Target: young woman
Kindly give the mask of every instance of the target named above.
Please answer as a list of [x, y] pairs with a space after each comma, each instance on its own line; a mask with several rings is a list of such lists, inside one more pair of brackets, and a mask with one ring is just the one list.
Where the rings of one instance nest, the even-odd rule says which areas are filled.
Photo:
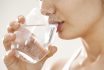
[[[82, 39], [84, 46], [85, 51], [87, 56], [83, 56], [81, 59], [80, 58], [80, 55], [74, 62], [73, 60], [73, 65], [72, 63], [70, 67], [69, 65], [69, 70], [103, 70], [104, 68], [104, 33], [104, 1], [102, 0], [42, 0], [41, 14], [42, 13], [44, 15], [49, 16], [49, 24], [54, 23], [58, 24], [57, 31], [60, 38], [69, 40], [71, 39], [78, 38], [78, 37], [82, 38]], [[14, 41], [15, 37], [12, 33], [12, 35], [7, 35], [4, 40], [4, 44], [6, 49], [9, 50], [8, 55], [6, 55], [5, 60], [6, 66], [7, 64], [8, 69], [13, 70], [40, 70], [35, 68], [39, 68], [41, 69], [43, 64], [47, 58], [54, 54], [56, 50], [56, 48], [55, 47], [51, 47], [50, 51], [49, 56], [44, 58], [43, 61], [40, 62], [34, 65], [23, 62], [14, 56], [13, 50], [10, 50], [11, 42], [12, 41]], [[14, 29], [13, 30], [14, 26], [16, 26], [18, 28], [16, 22], [13, 23], [16, 23], [10, 26], [8, 31], [10, 32], [14, 32], [16, 29], [16, 28]], [[52, 69], [60, 70], [62, 69], [56, 67]], [[22, 21], [18, 23], [23, 23]], [[80, 59], [78, 61], [76, 60], [79, 59]], [[58, 63], [57, 61], [56, 65]], [[54, 67], [56, 66], [52, 66]]]

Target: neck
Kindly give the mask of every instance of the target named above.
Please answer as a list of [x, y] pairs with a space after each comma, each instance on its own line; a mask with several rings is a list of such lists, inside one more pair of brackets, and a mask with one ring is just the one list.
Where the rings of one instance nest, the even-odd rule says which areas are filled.
[[104, 54], [104, 17], [100, 20], [101, 21], [97, 23], [92, 27], [91, 27], [90, 31], [86, 33], [87, 35], [82, 37], [83, 43], [84, 43], [87, 55], [87, 59], [88, 58], [93, 61], [96, 60], [99, 55], [103, 52]]

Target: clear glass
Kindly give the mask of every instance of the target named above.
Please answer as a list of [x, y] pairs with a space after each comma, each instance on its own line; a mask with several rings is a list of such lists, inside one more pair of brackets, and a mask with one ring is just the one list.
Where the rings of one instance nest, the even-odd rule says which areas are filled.
[[47, 47], [49, 43], [51, 43], [53, 37], [55, 32], [56, 32], [56, 26], [58, 25], [52, 25], [52, 24], [50, 25], [48, 24], [46, 18], [42, 15], [41, 14], [39, 8], [35, 8], [27, 15], [26, 19], [26, 23], [24, 25], [20, 25], [22, 26], [15, 32], [16, 34], [16, 39], [12, 46], [12, 47], [17, 49], [16, 54], [16, 56], [27, 62], [32, 63], [36, 63], [46, 56], [48, 53]]

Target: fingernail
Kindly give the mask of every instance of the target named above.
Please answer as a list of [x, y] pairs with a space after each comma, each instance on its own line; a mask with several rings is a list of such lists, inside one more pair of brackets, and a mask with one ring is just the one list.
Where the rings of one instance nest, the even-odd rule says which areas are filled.
[[25, 22], [25, 17], [21, 15], [19, 16], [18, 17], [18, 21], [20, 24], [24, 24]]

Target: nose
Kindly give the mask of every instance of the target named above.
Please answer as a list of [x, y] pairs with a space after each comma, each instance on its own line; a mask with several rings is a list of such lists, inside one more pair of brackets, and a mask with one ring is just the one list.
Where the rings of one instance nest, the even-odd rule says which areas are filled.
[[48, 16], [52, 14], [55, 14], [55, 8], [51, 2], [42, 2], [41, 7], [41, 13], [44, 15]]

